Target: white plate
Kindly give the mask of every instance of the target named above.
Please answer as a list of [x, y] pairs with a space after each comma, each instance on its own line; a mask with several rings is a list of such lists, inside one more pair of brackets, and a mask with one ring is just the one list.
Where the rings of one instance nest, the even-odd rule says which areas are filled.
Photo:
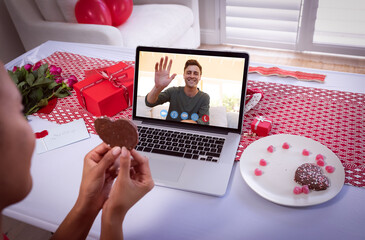
[[[279, 134], [262, 138], [249, 145], [244, 151], [240, 160], [240, 170], [244, 179], [251, 188], [262, 197], [275, 203], [288, 206], [307, 206], [319, 204], [328, 201], [337, 195], [344, 185], [345, 175], [344, 169], [339, 159], [330, 149], [318, 142], [306, 137], [294, 135], [283, 134]], [[330, 181], [330, 187], [322, 191], [311, 191], [307, 194], [302, 193], [297, 195], [293, 193], [294, 186], [299, 186], [294, 180], [295, 170], [304, 163], [316, 163], [315, 159], [318, 153], [324, 155], [325, 166], [321, 167], [324, 173]], [[328, 165], [334, 166], [335, 170], [333, 173], [328, 173], [324, 167]], [[254, 172], [256, 168], [262, 170], [262, 176], [256, 176]], [[275, 152], [271, 153], [266, 150], [270, 145], [274, 146]], [[267, 166], [259, 166], [260, 159], [266, 160]], [[290, 149], [283, 149], [282, 146], [285, 141], [290, 145]], [[305, 157], [302, 153], [303, 149], [309, 150], [310, 155]]]

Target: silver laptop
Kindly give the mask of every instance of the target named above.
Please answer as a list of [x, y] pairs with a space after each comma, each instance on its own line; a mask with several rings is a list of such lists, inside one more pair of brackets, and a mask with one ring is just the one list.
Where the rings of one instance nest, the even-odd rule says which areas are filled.
[[238, 146], [242, 129], [249, 56], [245, 53], [148, 47], [139, 46], [136, 51], [134, 93], [133, 106], [133, 120], [139, 128], [139, 143], [136, 150], [149, 158], [152, 175], [156, 185], [199, 193], [217, 196], [223, 196], [226, 192]]

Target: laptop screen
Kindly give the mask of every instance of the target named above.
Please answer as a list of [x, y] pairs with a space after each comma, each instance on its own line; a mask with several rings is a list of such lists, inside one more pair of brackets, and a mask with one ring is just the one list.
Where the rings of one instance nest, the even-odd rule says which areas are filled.
[[247, 79], [248, 61], [248, 54], [244, 53], [164, 48], [146, 47], [137, 47], [135, 69], [134, 101], [133, 108], [133, 119], [140, 120], [151, 120], [158, 122], [196, 125], [202, 127], [227, 129], [236, 132], [241, 132]]

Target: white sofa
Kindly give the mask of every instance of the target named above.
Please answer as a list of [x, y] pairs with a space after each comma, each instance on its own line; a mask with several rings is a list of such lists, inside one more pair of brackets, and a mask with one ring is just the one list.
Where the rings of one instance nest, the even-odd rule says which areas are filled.
[[[225, 127], [236, 128], [238, 123], [238, 113], [227, 112], [225, 107], [221, 106], [212, 106], [209, 110], [210, 125]], [[169, 103], [164, 103], [166, 104], [156, 106], [152, 108], [145, 106], [145, 96], [137, 96], [137, 107], [136, 112], [137, 116], [146, 117], [151, 117], [159, 119], [164, 119], [160, 114], [161, 110], [168, 110]]]
[[199, 17], [198, 0], [134, 0], [133, 13], [125, 23], [118, 27], [90, 24], [78, 24], [74, 15], [74, 6], [78, 0], [4, 0], [7, 8], [13, 21], [23, 45], [27, 51], [49, 40], [112, 45], [116, 45], [133, 48], [139, 45], [184, 48], [197, 48], [200, 44], [200, 36]]

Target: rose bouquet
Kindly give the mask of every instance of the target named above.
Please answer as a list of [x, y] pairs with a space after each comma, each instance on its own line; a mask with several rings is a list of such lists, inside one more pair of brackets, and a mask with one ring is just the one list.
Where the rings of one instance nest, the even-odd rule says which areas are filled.
[[8, 71], [10, 77], [16, 85], [20, 92], [22, 97], [22, 103], [24, 106], [24, 115], [27, 116], [33, 114], [43, 107], [47, 106], [50, 100], [54, 98], [62, 98], [71, 95], [70, 91], [77, 80], [75, 76], [73, 75], [66, 79], [61, 76], [62, 69], [53, 65], [49, 66], [38, 61], [35, 65], [27, 64], [21, 67], [14, 67], [12, 71]]

